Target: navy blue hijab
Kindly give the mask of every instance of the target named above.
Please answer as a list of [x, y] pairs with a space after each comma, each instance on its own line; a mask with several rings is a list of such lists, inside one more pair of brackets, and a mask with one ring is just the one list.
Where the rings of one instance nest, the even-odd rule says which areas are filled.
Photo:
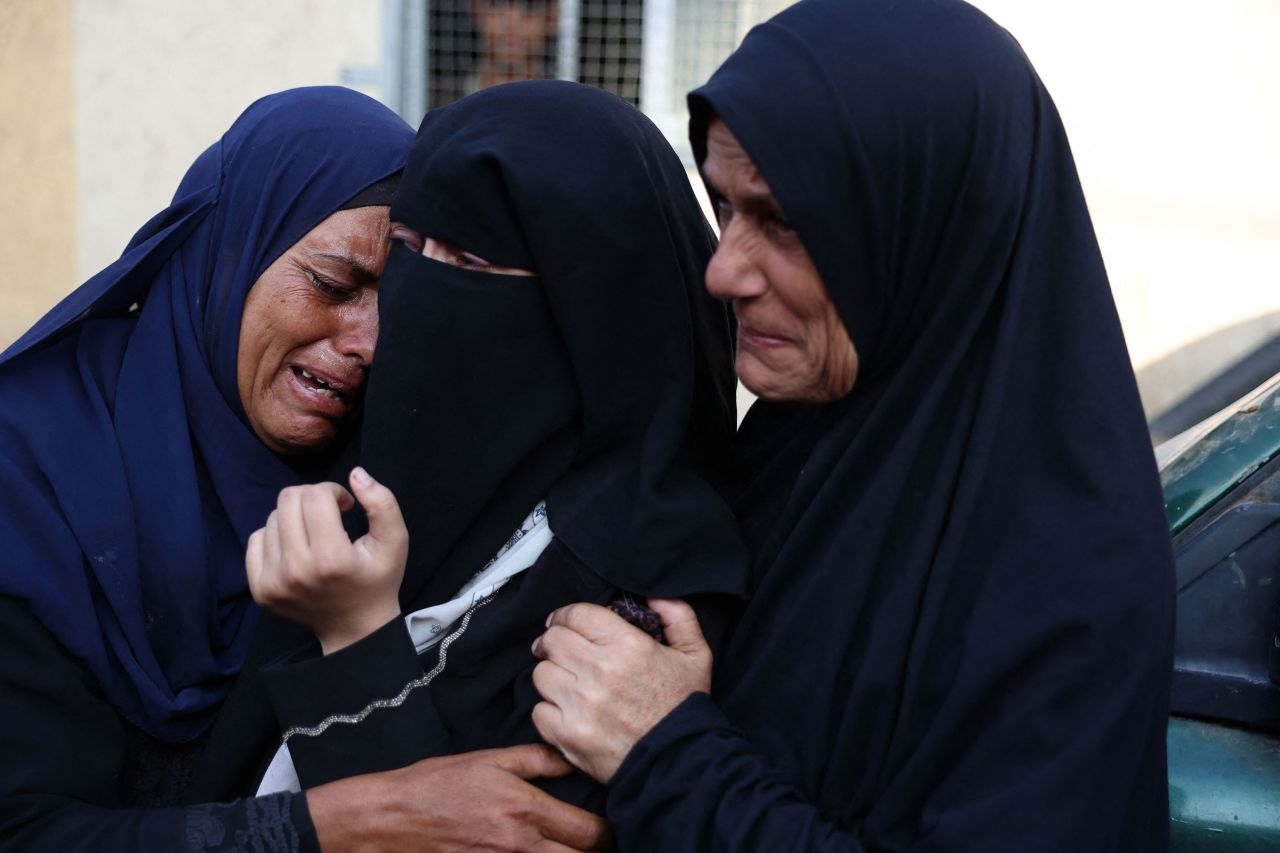
[[170, 206], [141, 228], [119, 259], [78, 288], [0, 357], [0, 488], [7, 498], [0, 519], [0, 593], [23, 601], [58, 640], [94, 674], [108, 700], [134, 725], [167, 742], [190, 739], [204, 730], [240, 668], [254, 619], [243, 567], [244, 542], [269, 514], [280, 489], [307, 476], [269, 451], [250, 430], [239, 398], [236, 371], [241, 314], [249, 288], [280, 254], [361, 190], [401, 169], [413, 139], [412, 130], [392, 112], [364, 95], [340, 88], [318, 87], [287, 91], [258, 100], [189, 168]]
[[[850, 395], [827, 405], [756, 404], [739, 433], [748, 477], [737, 507], [753, 558], [753, 600], [715, 674], [720, 705], [818, 812], [876, 850], [1147, 850], [1167, 845], [1165, 754], [1173, 611], [1172, 557], [1152, 451], [1112, 296], [1063, 127], [1049, 95], [1012, 36], [959, 0], [804, 0], [753, 31], [706, 85], [690, 95], [691, 141], [701, 162], [712, 115], [725, 122], [767, 181], [821, 275], [860, 355], [860, 373]], [[758, 827], [749, 814], [737, 815], [740, 833]], [[703, 827], [683, 826], [679, 837], [697, 839]], [[745, 790], [724, 765], [725, 785]]]

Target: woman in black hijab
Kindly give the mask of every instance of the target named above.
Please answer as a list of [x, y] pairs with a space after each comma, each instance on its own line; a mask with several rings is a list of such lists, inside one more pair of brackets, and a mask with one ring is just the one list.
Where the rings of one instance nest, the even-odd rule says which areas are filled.
[[[575, 763], [609, 785], [608, 816], [623, 849], [1056, 851], [1164, 849], [1168, 844], [1165, 738], [1172, 636], [1172, 560], [1152, 453], [1106, 276], [1062, 125], [1049, 96], [1014, 39], [979, 12], [957, 0], [805, 0], [755, 30], [690, 102], [692, 144], [722, 218], [722, 242], [706, 276], [709, 290], [732, 302], [739, 324], [737, 372], [764, 400], [751, 409], [739, 435], [744, 481], [736, 506], [753, 557], [751, 603], [717, 664], [711, 696], [698, 692], [701, 669], [682, 663], [697, 638], [688, 628], [667, 632], [673, 647], [638, 644], [609, 614], [583, 605], [562, 609], [538, 644], [539, 730]], [[597, 734], [635, 731], [621, 745]], [[649, 696], [687, 696], [663, 707]]]
[[[325, 656], [310, 651], [268, 675], [268, 691], [289, 751], [276, 754], [266, 785], [307, 786], [433, 756], [539, 740], [529, 717], [535, 703], [530, 646], [552, 608], [580, 600], [609, 604], [654, 631], [658, 629], [635, 596], [696, 596], [704, 622], [717, 626], [745, 589], [746, 556], [730, 509], [717, 491], [735, 429], [729, 315], [700, 286], [715, 243], [678, 159], [651, 121], [613, 95], [576, 84], [540, 80], [491, 88], [426, 116], [393, 205], [393, 216], [424, 236], [423, 248], [395, 246], [381, 283], [378, 371], [366, 395], [362, 465], [397, 497], [409, 530], [407, 571], [399, 582], [398, 520], [380, 492], [357, 472], [351, 486], [369, 512], [369, 534], [352, 545], [338, 529], [338, 505], [350, 502], [334, 486], [286, 491], [272, 520], [250, 545], [250, 581], [258, 602], [313, 629]], [[357, 642], [355, 605], [338, 615], [326, 602], [373, 601], [366, 583], [376, 575], [396, 617]], [[584, 776], [544, 782], [561, 800], [602, 807], [602, 791]], [[350, 572], [335, 582], [333, 553], [345, 554]]]

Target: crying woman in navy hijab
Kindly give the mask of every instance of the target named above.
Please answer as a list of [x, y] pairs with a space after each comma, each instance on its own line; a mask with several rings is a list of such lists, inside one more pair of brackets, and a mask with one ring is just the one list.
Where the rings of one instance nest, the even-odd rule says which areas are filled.
[[[635, 639], [662, 638], [662, 622], [646, 599], [683, 596], [692, 602], [713, 645], [744, 594], [746, 561], [734, 518], [720, 491], [736, 422], [730, 314], [701, 285], [715, 242], [678, 157], [644, 114], [610, 94], [569, 82], [537, 81], [495, 86], [425, 117], [392, 207], [392, 216], [421, 235], [393, 247], [380, 285], [378, 365], [367, 389], [359, 465], [350, 473], [350, 493], [336, 482], [286, 489], [267, 523], [249, 542], [247, 562], [252, 593], [265, 608], [311, 630], [316, 641], [268, 669], [264, 678], [281, 736], [259, 791], [306, 788], [345, 776], [397, 767], [425, 757], [540, 741], [530, 717], [537, 700], [531, 645], [556, 607], [583, 601], [606, 605], [635, 626]], [[538, 783], [565, 802], [601, 810], [604, 789], [577, 775]]]

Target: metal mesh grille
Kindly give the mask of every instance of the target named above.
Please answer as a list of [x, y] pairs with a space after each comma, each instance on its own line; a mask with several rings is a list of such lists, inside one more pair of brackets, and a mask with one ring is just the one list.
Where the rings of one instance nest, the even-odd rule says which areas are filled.
[[434, 0], [428, 6], [428, 104], [433, 107], [448, 104], [475, 90], [499, 83], [523, 79], [556, 77], [558, 46], [558, 13], [556, 0]]
[[639, 0], [580, 0], [580, 25], [578, 43], [578, 68], [577, 79], [581, 82], [608, 90], [633, 103], [639, 104], [642, 67], [642, 22], [643, 2]]
[[427, 0], [427, 105], [439, 107], [486, 86], [521, 79], [552, 78], [572, 79], [608, 90], [643, 108], [684, 154], [685, 93], [705, 81], [751, 26], [787, 5], [788, 0]]

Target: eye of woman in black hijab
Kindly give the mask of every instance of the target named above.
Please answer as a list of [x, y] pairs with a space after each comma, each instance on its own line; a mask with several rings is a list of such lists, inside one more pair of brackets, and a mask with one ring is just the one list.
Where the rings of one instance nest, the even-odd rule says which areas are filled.
[[431, 237], [427, 237], [419, 251], [423, 256], [453, 266], [489, 274], [531, 277], [536, 274], [530, 269], [500, 265], [449, 242]]
[[421, 253], [423, 246], [423, 238], [417, 231], [402, 223], [393, 220], [389, 237], [392, 242], [404, 245], [414, 254]]

